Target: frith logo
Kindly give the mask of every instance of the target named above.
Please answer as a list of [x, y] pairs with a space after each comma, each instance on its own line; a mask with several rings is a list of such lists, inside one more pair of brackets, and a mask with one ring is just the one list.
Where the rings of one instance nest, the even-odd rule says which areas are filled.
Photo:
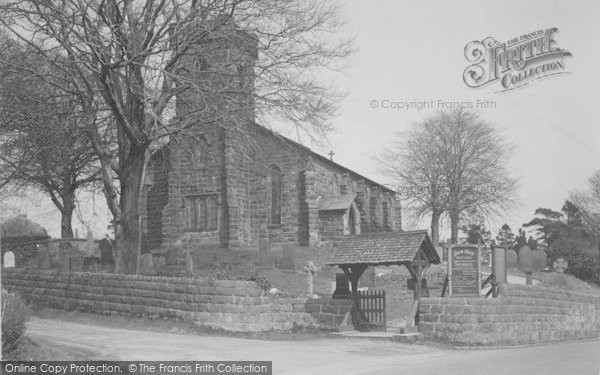
[[486, 38], [481, 41], [473, 41], [466, 45], [464, 52], [466, 59], [473, 64], [466, 68], [463, 74], [463, 79], [466, 85], [473, 88], [477, 88], [498, 81], [502, 87], [501, 91], [506, 91], [524, 86], [538, 79], [555, 75], [567, 74], [564, 59], [573, 55], [569, 51], [558, 48], [554, 36], [558, 31], [557, 27], [544, 30], [540, 30], [512, 39], [502, 44], [491, 37]]

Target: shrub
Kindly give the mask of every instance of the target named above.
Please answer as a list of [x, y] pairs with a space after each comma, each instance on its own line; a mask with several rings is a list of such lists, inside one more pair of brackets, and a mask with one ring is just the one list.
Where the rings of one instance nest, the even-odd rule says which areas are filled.
[[28, 309], [20, 297], [13, 293], [8, 292], [3, 287], [1, 298], [2, 298], [1, 313], [2, 345], [2, 352], [4, 356], [16, 349], [25, 332], [26, 328], [25, 324], [28, 314]]
[[566, 246], [559, 247], [554, 245], [550, 247], [549, 253], [550, 263], [554, 260], [560, 257], [564, 258], [569, 263], [566, 272], [582, 280], [595, 283], [600, 285], [600, 261], [593, 250], [577, 248], [572, 249]]
[[265, 276], [261, 274], [257, 271], [253, 271], [246, 273], [246, 275], [242, 278], [247, 281], [252, 281], [256, 282], [261, 289], [265, 291], [266, 291], [270, 290], [273, 286], [271, 281]]
[[244, 271], [240, 271], [235, 273], [225, 270], [214, 270], [209, 277], [214, 280], [235, 280], [252, 281], [256, 282], [261, 289], [265, 291], [269, 291], [273, 286], [273, 284], [269, 278], [259, 272], [258, 270], [250, 268]]

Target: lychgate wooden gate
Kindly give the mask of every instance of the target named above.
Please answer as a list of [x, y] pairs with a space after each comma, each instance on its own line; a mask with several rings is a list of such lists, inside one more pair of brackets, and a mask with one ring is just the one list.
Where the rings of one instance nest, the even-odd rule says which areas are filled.
[[386, 331], [386, 307], [385, 290], [368, 290], [364, 291], [359, 291], [359, 304], [360, 314], [359, 314], [361, 322], [360, 326], [361, 330], [373, 330]]

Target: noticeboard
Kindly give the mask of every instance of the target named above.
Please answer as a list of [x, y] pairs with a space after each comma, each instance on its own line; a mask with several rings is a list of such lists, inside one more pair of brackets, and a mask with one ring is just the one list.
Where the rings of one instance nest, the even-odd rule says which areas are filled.
[[476, 297], [480, 296], [481, 284], [480, 276], [481, 272], [480, 266], [481, 258], [481, 249], [475, 246], [451, 246], [450, 251], [448, 265], [449, 287], [449, 295], [456, 297]]

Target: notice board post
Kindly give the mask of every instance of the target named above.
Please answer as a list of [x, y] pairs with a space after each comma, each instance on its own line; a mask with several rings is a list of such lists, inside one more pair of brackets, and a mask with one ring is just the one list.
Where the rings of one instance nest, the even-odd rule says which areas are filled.
[[448, 262], [449, 297], [476, 297], [480, 296], [481, 284], [481, 248], [474, 245], [452, 245], [449, 249]]

